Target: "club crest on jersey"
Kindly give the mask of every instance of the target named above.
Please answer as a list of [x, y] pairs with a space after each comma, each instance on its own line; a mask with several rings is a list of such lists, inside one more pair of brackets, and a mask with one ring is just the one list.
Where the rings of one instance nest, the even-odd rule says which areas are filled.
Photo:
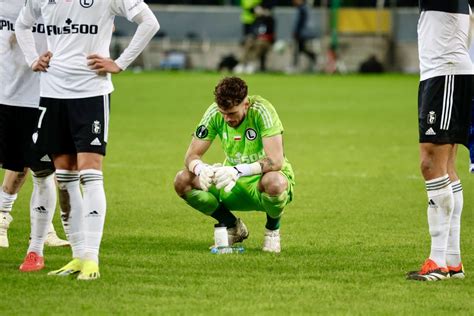
[[100, 134], [101, 130], [101, 126], [100, 122], [96, 120], [92, 124], [92, 133], [95, 134]]
[[55, 6], [56, 2], [55, 0], [48, 0], [48, 4], [52, 5], [53, 3]]
[[436, 115], [434, 111], [430, 111], [427, 116], [427, 123], [431, 125], [435, 124], [436, 120]]
[[248, 128], [247, 130], [246, 128], [245, 134], [246, 138], [251, 141], [255, 140], [257, 137], [257, 133], [254, 129], [250, 128]]
[[195, 134], [196, 136], [197, 137], [201, 139], [205, 138], [208, 134], [208, 130], [205, 125], [200, 125], [197, 129]]
[[94, 4], [94, 0], [78, 0], [80, 1], [80, 5], [85, 8], [90, 8]]

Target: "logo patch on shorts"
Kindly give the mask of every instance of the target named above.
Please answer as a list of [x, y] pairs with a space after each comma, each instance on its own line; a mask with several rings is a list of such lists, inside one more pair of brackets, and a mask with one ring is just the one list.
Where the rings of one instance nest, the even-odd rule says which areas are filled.
[[201, 139], [205, 138], [208, 134], [208, 130], [205, 125], [200, 125], [197, 129], [195, 134], [196, 136], [197, 137]]
[[433, 128], [430, 127], [425, 133], [425, 135], [432, 136], [436, 135], [435, 130], [434, 132]]
[[436, 113], [434, 111], [430, 111], [427, 116], [427, 123], [431, 125], [435, 124], [436, 120]]
[[101, 130], [101, 125], [99, 121], [97, 120], [92, 123], [92, 133], [95, 134], [100, 134]]
[[247, 130], [246, 128], [245, 134], [246, 138], [251, 141], [255, 140], [257, 137], [257, 133], [254, 129], [250, 128], [248, 128]]

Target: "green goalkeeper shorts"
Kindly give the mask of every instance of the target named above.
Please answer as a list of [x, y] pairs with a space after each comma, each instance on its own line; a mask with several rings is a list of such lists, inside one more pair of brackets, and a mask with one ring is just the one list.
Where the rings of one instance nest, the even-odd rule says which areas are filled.
[[[222, 203], [230, 210], [247, 211], [251, 211], [255, 210], [260, 211], [265, 211], [262, 202], [262, 193], [258, 189], [258, 184], [262, 176], [260, 175], [256, 175], [252, 176], [240, 177], [231, 192], [225, 192], [224, 189], [217, 189], [214, 185], [208, 190]], [[279, 171], [288, 181], [288, 186], [286, 190], [288, 196], [285, 205], [289, 204], [293, 198], [293, 193], [295, 182], [293, 173]]]

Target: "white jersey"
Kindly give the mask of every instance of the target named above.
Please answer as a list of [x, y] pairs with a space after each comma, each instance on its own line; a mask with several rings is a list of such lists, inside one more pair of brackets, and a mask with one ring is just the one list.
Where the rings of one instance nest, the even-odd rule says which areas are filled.
[[[39, 101], [39, 74], [32, 71], [26, 62], [23, 53], [16, 41], [14, 33], [14, 28], [15, 22], [23, 6], [23, 2], [16, 0], [0, 0], [0, 92], [0, 104], [13, 106], [30, 107], [38, 107]], [[46, 50], [46, 39], [44, 34], [34, 32], [36, 45], [38, 50]], [[32, 31], [35, 31], [40, 24], [36, 24]]]
[[44, 97], [64, 99], [84, 98], [108, 94], [113, 91], [113, 87], [110, 74], [103, 76], [97, 75], [96, 71], [89, 69], [87, 57], [92, 54], [97, 54], [103, 57], [110, 57], [109, 50], [113, 30], [114, 16], [119, 15], [131, 20], [147, 6], [142, 0], [27, 0], [18, 20], [25, 25], [31, 25], [33, 20], [42, 15], [44, 22], [44, 31], [47, 36], [48, 50], [52, 52], [52, 56], [47, 72], [41, 73], [41, 86], [40, 95]]
[[420, 15], [418, 23], [418, 49], [419, 53], [421, 81], [437, 76], [474, 74], [472, 63], [468, 51], [468, 37], [470, 25], [470, 9], [468, 0], [420, 0]]

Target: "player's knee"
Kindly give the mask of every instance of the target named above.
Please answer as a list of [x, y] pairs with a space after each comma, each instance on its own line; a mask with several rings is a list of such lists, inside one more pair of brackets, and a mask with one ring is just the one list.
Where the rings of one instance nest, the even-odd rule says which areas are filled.
[[286, 190], [288, 185], [287, 181], [280, 173], [276, 172], [266, 173], [262, 178], [261, 183], [264, 192], [272, 196], [280, 195], [282, 193]]
[[191, 189], [191, 182], [192, 180], [189, 174], [190, 173], [185, 171], [187, 170], [182, 170], [177, 173], [175, 178], [174, 181], [174, 188], [176, 192], [179, 196], [184, 196], [185, 193]]
[[40, 178], [44, 178], [49, 176], [55, 172], [55, 170], [53, 169], [41, 169], [43, 170], [33, 169], [32, 167], [32, 173], [33, 177]]
[[427, 174], [433, 171], [435, 166], [433, 160], [431, 156], [424, 156], [426, 157], [422, 157], [420, 163], [420, 169], [423, 175]]

